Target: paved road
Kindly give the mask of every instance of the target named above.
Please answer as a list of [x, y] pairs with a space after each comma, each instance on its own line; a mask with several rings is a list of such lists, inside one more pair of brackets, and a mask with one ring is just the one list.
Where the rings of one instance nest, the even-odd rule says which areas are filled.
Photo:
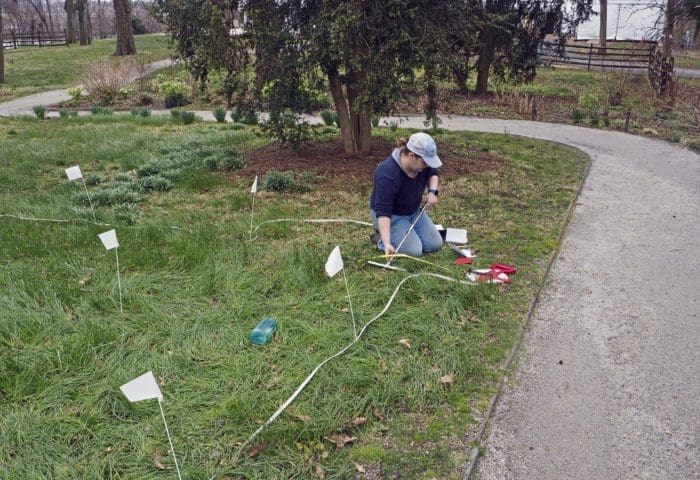
[[[548, 283], [524, 340], [512, 381], [498, 402], [477, 475], [480, 480], [537, 479], [673, 479], [684, 480], [700, 478], [700, 456], [697, 443], [700, 426], [700, 327], [697, 304], [700, 265], [699, 222], [700, 155], [675, 145], [622, 133], [543, 123], [456, 117], [443, 119], [443, 128], [505, 133], [556, 141], [576, 147], [590, 154], [593, 161], [559, 257], [554, 263]], [[422, 118], [405, 118], [395, 119], [405, 126], [423, 128]], [[0, 114], [17, 114], [5, 104], [0, 104]], [[208, 120], [211, 112], [197, 112]], [[13, 108], [19, 109], [23, 102], [16, 100]]]

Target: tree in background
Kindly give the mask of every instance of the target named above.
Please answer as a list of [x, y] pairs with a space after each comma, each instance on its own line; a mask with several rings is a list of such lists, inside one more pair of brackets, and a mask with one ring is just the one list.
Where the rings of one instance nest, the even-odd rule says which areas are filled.
[[565, 43], [567, 35], [573, 34], [577, 25], [591, 17], [592, 0], [576, 0], [570, 3], [563, 0], [485, 0], [480, 14], [481, 30], [479, 38], [476, 93], [483, 94], [487, 93], [489, 76], [492, 71], [501, 79], [513, 79], [517, 81], [531, 81], [536, 73], [538, 48], [547, 33], [557, 36], [561, 44]]
[[75, 9], [77, 13], [79, 29], [79, 44], [83, 46], [91, 44], [91, 32], [89, 27], [88, 12], [89, 5], [88, 0], [74, 0], [75, 4]]
[[113, 0], [114, 12], [115, 14], [116, 46], [115, 56], [133, 55], [137, 53], [134, 40], [132, 28], [132, 23], [131, 4], [130, 0]]
[[75, 16], [75, 5], [74, 0], [65, 0], [64, 5], [64, 9], [66, 13], [66, 41], [70, 44], [75, 43], [76, 38], [75, 34], [75, 30], [73, 20]]
[[223, 92], [227, 103], [227, 107], [231, 107], [234, 93], [242, 94], [246, 87], [247, 81], [246, 73], [249, 63], [249, 51], [250, 45], [240, 28], [239, 2], [232, 0], [193, 0], [185, 2], [174, 0], [155, 0], [154, 5], [155, 16], [165, 24], [173, 39], [177, 53], [184, 61], [192, 75], [205, 87], [209, 73], [221, 71], [224, 75], [223, 84]]
[[317, 83], [319, 71], [325, 78], [337, 113], [345, 151], [349, 153], [366, 152], [370, 149], [372, 114], [388, 112], [407, 90], [434, 85], [430, 79], [422, 85], [416, 82], [416, 71], [427, 67], [429, 77], [433, 77], [438, 61], [433, 56], [445, 54], [449, 29], [455, 26], [449, 13], [463, 6], [463, 1], [438, 0], [400, 1], [342, 1], [320, 0], [304, 2], [298, 1], [250, 0], [244, 5], [250, 22], [246, 26], [256, 53], [256, 78], [259, 84], [271, 86], [276, 100], [270, 104], [271, 111], [289, 109], [300, 112], [304, 107], [304, 87]]

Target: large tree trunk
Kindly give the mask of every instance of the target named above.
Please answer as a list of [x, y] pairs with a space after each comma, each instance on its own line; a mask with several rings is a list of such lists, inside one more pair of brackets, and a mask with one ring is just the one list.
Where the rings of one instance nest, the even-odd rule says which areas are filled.
[[600, 0], [600, 12], [599, 35], [599, 41], [600, 53], [605, 53], [606, 44], [607, 38], [607, 12], [608, 8], [607, 0]]
[[74, 0], [65, 0], [64, 7], [65, 12], [67, 17], [66, 22], [66, 34], [67, 38], [66, 41], [70, 44], [75, 43], [75, 34], [74, 25], [75, 9]]
[[353, 107], [355, 103], [356, 96], [351, 89], [344, 89], [340, 75], [336, 69], [327, 73], [331, 93], [338, 116], [343, 142], [345, 152], [349, 154], [361, 153], [365, 153], [369, 152], [371, 145], [371, 106], [363, 106], [359, 112], [355, 112]]
[[468, 79], [467, 74], [465, 74], [466, 70], [462, 72], [462, 69], [458, 68], [454, 68], [453, 73], [460, 93], [467, 96], [468, 92], [467, 79]]
[[486, 94], [488, 90], [488, 80], [490, 67], [494, 57], [495, 49], [495, 34], [487, 22], [484, 26], [480, 36], [480, 45], [477, 71], [477, 79], [475, 91], [476, 94], [481, 95]]
[[117, 38], [117, 44], [115, 54], [117, 56], [133, 55], [137, 53], [134, 40], [131, 22], [132, 18], [131, 13], [131, 5], [130, 0], [113, 0], [115, 15], [115, 27]]
[[87, 0], [76, 0], [76, 9], [78, 14], [79, 34], [79, 42], [81, 46], [85, 46], [89, 45], [88, 31], [86, 19]]
[[50, 2], [50, 0], [45, 0], [47, 10], [49, 19], [49, 21], [51, 32], [54, 32], [54, 28], [55, 30], [52, 14], [52, 6]]
[[3, 32], [3, 28], [2, 15], [3, 17], [2, 8], [2, 2], [0, 2], [0, 83], [5, 83], [4, 72], [4, 49]]

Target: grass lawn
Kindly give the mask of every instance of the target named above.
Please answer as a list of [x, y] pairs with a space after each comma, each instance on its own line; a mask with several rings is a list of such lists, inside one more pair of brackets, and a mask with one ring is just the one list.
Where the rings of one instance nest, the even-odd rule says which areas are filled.
[[[236, 151], [265, 143], [254, 130], [215, 124], [175, 125], [169, 119], [126, 117], [50, 120], [0, 119], [0, 350], [0, 476], [5, 480], [103, 478], [140, 479], [174, 478], [174, 465], [156, 402], [127, 403], [118, 386], [152, 369], [165, 396], [163, 406], [185, 478], [332, 479], [381, 478], [461, 478], [476, 428], [501, 375], [499, 366], [513, 344], [556, 246], [568, 207], [578, 187], [587, 158], [580, 152], [563, 146], [501, 134], [437, 133], [439, 148], [450, 148], [452, 162], [468, 162], [471, 156], [488, 153], [498, 160], [492, 170], [442, 178], [439, 208], [431, 215], [438, 224], [468, 228], [477, 268], [499, 262], [518, 265], [512, 286], [452, 284], [425, 276], [408, 280], [388, 310], [345, 355], [327, 364], [290, 407], [252, 443], [260, 453], [233, 461], [237, 447], [285, 400], [316, 365], [352, 341], [352, 326], [343, 279], [325, 277], [323, 266], [334, 245], [341, 245], [355, 315], [360, 325], [379, 314], [405, 273], [371, 269], [365, 262], [377, 253], [367, 238], [372, 229], [352, 224], [269, 223], [259, 227], [257, 240], [249, 242], [252, 175], [251, 166], [225, 174], [212, 169], [225, 165], [236, 168]], [[266, 190], [263, 176], [255, 205], [255, 224], [278, 218], [345, 218], [368, 221], [369, 180], [297, 175], [307, 192], [288, 193]], [[114, 253], [105, 251], [96, 235], [111, 228], [90, 223], [81, 184], [67, 182], [63, 169], [79, 162], [97, 207], [98, 220], [116, 225], [125, 313], [119, 312]], [[412, 272], [434, 272], [464, 279], [464, 267], [454, 265], [454, 254], [447, 248], [426, 258], [441, 268], [399, 259], [397, 263]], [[273, 342], [261, 347], [251, 346], [246, 335], [266, 314], [275, 317], [281, 326]], [[22, 221], [7, 215], [75, 220], [65, 223]], [[335, 434], [356, 438], [341, 449], [326, 439]], [[389, 149], [394, 136], [407, 132], [377, 129]], [[147, 172], [158, 173], [162, 181], [144, 181]], [[375, 164], [382, 158], [356, 160]]]
[[[43, 91], [74, 86], [81, 82], [81, 74], [84, 68], [93, 61], [111, 56], [115, 51], [116, 39], [105, 39], [103, 40], [94, 40], [92, 45], [83, 47], [77, 45], [42, 47], [27, 47], [5, 51], [5, 84], [0, 84], [0, 102]], [[135, 36], [138, 56], [146, 63], [168, 58], [171, 53], [167, 36], [154, 34]]]

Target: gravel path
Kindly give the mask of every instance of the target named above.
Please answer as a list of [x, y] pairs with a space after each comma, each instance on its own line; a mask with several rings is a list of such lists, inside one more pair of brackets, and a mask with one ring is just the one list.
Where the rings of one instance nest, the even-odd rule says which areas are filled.
[[452, 118], [444, 121], [445, 128], [508, 133], [556, 141], [576, 147], [591, 155], [592, 164], [559, 255], [525, 337], [511, 379], [498, 402], [476, 477], [482, 480], [531, 479], [700, 479], [700, 457], [697, 444], [700, 427], [700, 381], [698, 303], [700, 259], [698, 214], [700, 178], [700, 155], [672, 144], [614, 132], [532, 122]]

